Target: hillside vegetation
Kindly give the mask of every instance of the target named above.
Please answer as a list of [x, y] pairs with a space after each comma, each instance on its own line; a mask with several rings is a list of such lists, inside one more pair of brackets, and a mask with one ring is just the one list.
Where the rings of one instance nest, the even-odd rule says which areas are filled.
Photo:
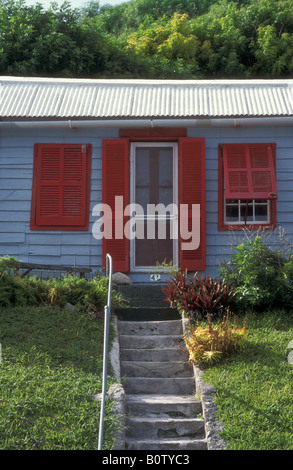
[[0, 74], [5, 75], [67, 77], [110, 78], [286, 78], [293, 76], [293, 0], [132, 0], [114, 7], [100, 5], [98, 1], [91, 1], [81, 9], [72, 8], [70, 2], [65, 2], [60, 8], [55, 2], [46, 10], [39, 2], [32, 6], [26, 6], [23, 0], [1, 0], [0, 5]]

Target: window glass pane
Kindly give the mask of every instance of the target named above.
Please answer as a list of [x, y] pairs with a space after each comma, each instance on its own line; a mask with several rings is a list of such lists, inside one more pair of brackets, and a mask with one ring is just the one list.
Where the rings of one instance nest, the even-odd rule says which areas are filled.
[[264, 222], [268, 221], [268, 210], [267, 205], [255, 205], [255, 219], [258, 221], [264, 221]]
[[150, 202], [150, 188], [146, 188], [138, 187], [136, 189], [136, 203], [140, 205], [143, 208], [145, 215], [147, 211], [147, 204], [151, 203]]
[[150, 184], [150, 158], [149, 149], [139, 148], [137, 148], [136, 153], [136, 184], [137, 186], [141, 185], [146, 186]]
[[253, 221], [253, 207], [252, 205], [248, 205], [244, 204], [246, 205], [241, 205], [241, 215], [240, 220], [244, 222], [247, 221], [247, 222], [252, 221]]
[[165, 205], [166, 206], [173, 203], [173, 188], [159, 188], [159, 199], [160, 203]]
[[236, 206], [237, 205], [232, 206], [232, 205], [226, 207], [226, 222], [235, 223], [239, 221], [239, 210], [238, 205]]
[[171, 148], [163, 148], [165, 149], [160, 149], [158, 153], [159, 163], [159, 185], [160, 187], [164, 186], [165, 187], [167, 186], [172, 187], [173, 185], [173, 149]]

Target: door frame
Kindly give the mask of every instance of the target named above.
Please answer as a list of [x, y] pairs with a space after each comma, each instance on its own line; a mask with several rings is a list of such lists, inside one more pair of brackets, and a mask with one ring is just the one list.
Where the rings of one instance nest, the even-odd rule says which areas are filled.
[[[178, 178], [178, 143], [173, 141], [173, 142], [166, 141], [160, 142], [154, 141], [150, 142], [140, 141], [138, 142], [130, 142], [130, 204], [135, 203], [135, 169], [136, 171], [135, 163], [136, 147], [169, 147], [173, 148], [173, 203], [177, 208], [177, 213], [170, 217], [175, 225], [175, 233], [179, 234], [178, 219]], [[132, 238], [130, 241], [130, 272], [148, 272], [155, 267], [149, 266], [135, 266], [135, 244], [136, 238]], [[178, 236], [173, 238], [173, 266], [179, 266], [178, 241]], [[156, 268], [157, 273], [165, 269], [163, 268]], [[154, 218], [149, 216], [149, 220]], [[138, 215], [138, 220], [141, 219]]]

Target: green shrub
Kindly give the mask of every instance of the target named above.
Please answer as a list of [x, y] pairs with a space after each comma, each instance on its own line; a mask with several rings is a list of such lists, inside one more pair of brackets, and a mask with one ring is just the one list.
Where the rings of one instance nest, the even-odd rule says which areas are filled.
[[292, 258], [288, 258], [278, 250], [272, 249], [264, 243], [261, 237], [258, 234], [254, 239], [250, 239], [245, 243], [240, 243], [236, 248], [229, 261], [225, 261], [220, 264], [219, 273], [224, 282], [231, 284], [235, 289], [237, 302], [240, 307], [248, 307], [264, 309], [270, 306], [279, 306], [288, 307], [293, 306], [293, 294], [292, 290], [293, 272], [293, 262]]
[[37, 301], [36, 293], [34, 289], [30, 283], [28, 279], [23, 279], [15, 275], [11, 275], [6, 272], [0, 272], [0, 306], [20, 305], [24, 306], [29, 305], [35, 305]]
[[[91, 280], [87, 280], [73, 275], [67, 275], [59, 279], [51, 278], [47, 280], [39, 279], [35, 276], [20, 278], [13, 266], [15, 259], [10, 257], [0, 258], [0, 306], [12, 306], [16, 305], [29, 306], [29, 305], [36, 306], [42, 304], [49, 304], [63, 307], [67, 302], [73, 305], [95, 313], [102, 311], [107, 302], [108, 290], [108, 278], [105, 276], [97, 277]], [[112, 307], [122, 305], [123, 299], [113, 288], [112, 293]]]

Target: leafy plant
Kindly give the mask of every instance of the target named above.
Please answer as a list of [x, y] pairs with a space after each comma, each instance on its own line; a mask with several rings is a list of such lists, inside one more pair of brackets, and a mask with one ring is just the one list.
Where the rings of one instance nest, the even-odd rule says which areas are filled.
[[171, 308], [178, 308], [180, 304], [183, 293], [188, 291], [190, 288], [190, 283], [187, 279], [187, 270], [183, 271], [179, 270], [174, 273], [170, 280], [166, 280], [167, 286], [162, 287], [162, 291], [166, 296], [165, 301], [170, 303]]
[[206, 325], [197, 324], [195, 327], [190, 321], [189, 326], [189, 334], [184, 335], [184, 338], [189, 357], [189, 362], [193, 363], [199, 366], [208, 365], [212, 365], [217, 363], [224, 358], [228, 356], [234, 351], [238, 349], [243, 345], [246, 335], [246, 320], [244, 320], [243, 328], [237, 328], [236, 319], [235, 314], [233, 324], [231, 321], [231, 317], [228, 311], [223, 317], [221, 321], [213, 322], [208, 316]]
[[223, 278], [224, 282], [231, 284], [235, 289], [237, 296], [237, 301], [239, 306], [259, 308], [265, 308], [269, 306], [276, 305], [288, 306], [293, 305], [292, 279], [292, 258], [287, 259], [286, 256], [276, 249], [272, 249], [264, 243], [261, 237], [258, 234], [254, 239], [250, 239], [245, 243], [240, 243], [236, 248], [229, 261], [222, 262], [219, 269], [220, 276]]
[[210, 319], [222, 317], [226, 309], [234, 303], [235, 292], [232, 286], [220, 280], [214, 280], [211, 276], [204, 277], [203, 274], [200, 278], [197, 273], [189, 280], [187, 278], [187, 271], [182, 272], [178, 271], [162, 290], [166, 295], [166, 301], [169, 302], [172, 308], [176, 308], [182, 313], [186, 314], [189, 318], [196, 319], [210, 318]]
[[183, 298], [181, 308], [191, 315], [195, 318], [207, 318], [211, 319], [222, 316], [227, 307], [229, 307], [234, 299], [235, 295], [233, 288], [229, 285], [224, 283], [220, 280], [214, 280], [211, 276], [203, 277], [205, 276], [198, 277], [196, 274], [193, 279], [192, 288], [183, 294]]

